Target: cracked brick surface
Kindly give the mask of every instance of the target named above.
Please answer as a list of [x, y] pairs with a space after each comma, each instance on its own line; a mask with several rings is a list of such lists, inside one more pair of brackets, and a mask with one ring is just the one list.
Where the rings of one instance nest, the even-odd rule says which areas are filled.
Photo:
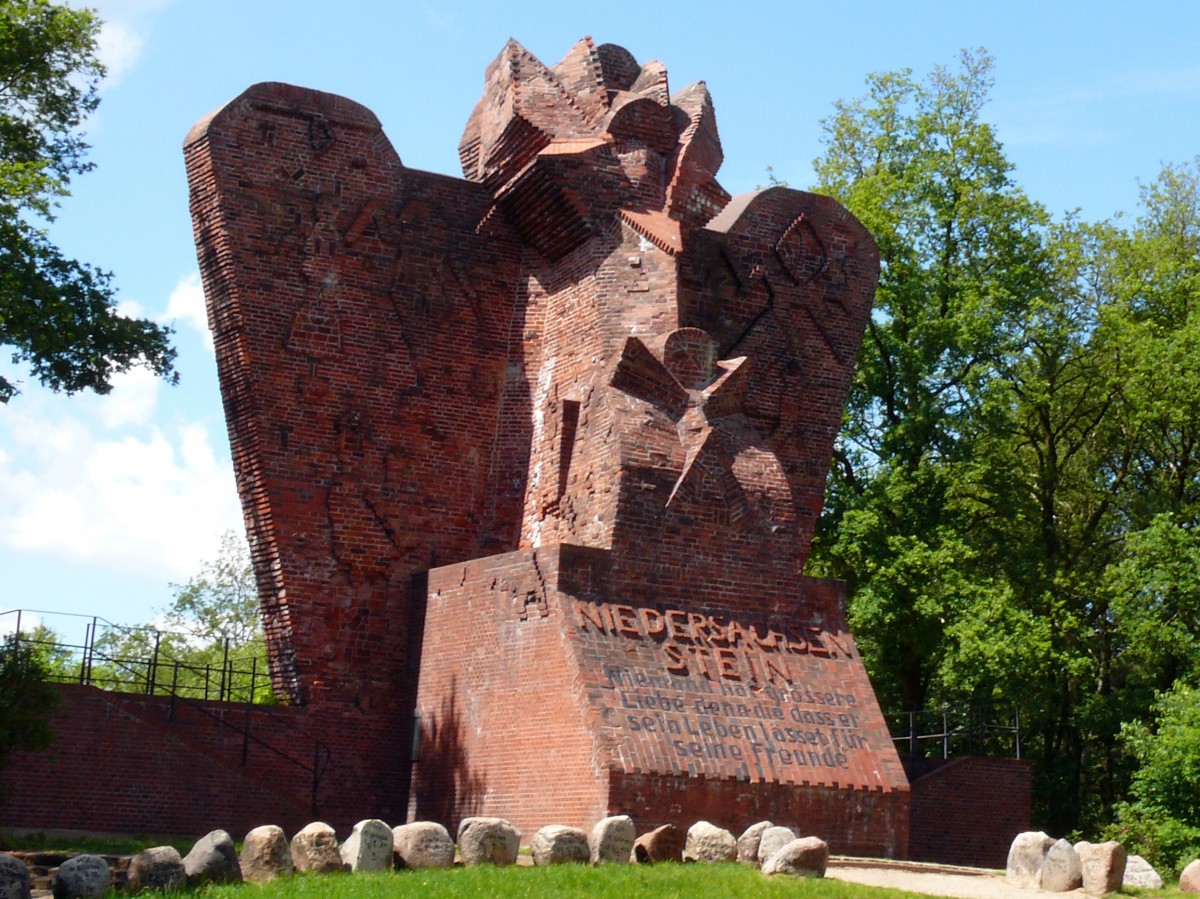
[[[706, 810], [729, 826], [753, 816], [825, 822], [834, 849], [903, 854], [907, 839], [908, 789], [844, 619], [839, 586], [802, 577], [830, 458], [879, 270], [875, 245], [861, 225], [831, 199], [780, 188], [731, 198], [715, 179], [722, 160], [714, 103], [702, 82], [671, 93], [666, 67], [586, 38], [550, 67], [511, 40], [491, 65], [459, 146], [464, 180], [406, 169], [371, 112], [346, 99], [282, 84], [258, 84], [196, 126], [185, 143], [194, 224], [237, 476], [256, 568], [275, 683], [331, 739], [347, 782], [361, 787], [384, 819], [434, 810], [446, 824], [470, 812], [504, 815], [535, 829], [550, 820], [586, 826], [609, 812], [631, 811], [647, 826]], [[413, 710], [421, 714], [421, 754], [408, 791]], [[831, 723], [818, 716], [810, 696], [843, 697]], [[687, 706], [643, 709], [658, 690]]]

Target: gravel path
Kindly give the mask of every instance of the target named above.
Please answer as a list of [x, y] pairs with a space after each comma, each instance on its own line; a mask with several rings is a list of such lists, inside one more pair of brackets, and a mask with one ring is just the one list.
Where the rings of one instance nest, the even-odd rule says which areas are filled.
[[1060, 893], [1018, 888], [1006, 882], [1002, 872], [979, 869], [954, 869], [932, 866], [924, 869], [920, 866], [902, 863], [859, 863], [855, 860], [831, 861], [826, 877], [870, 886], [894, 888], [922, 894], [960, 899], [1031, 899], [1048, 896], [1065, 897], [1086, 897], [1082, 890]]

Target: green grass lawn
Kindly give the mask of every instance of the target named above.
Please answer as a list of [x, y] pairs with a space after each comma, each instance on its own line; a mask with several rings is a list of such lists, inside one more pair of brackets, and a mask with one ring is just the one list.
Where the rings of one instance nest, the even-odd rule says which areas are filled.
[[405, 896], [462, 897], [590, 897], [678, 899], [696, 899], [700, 897], [803, 897], [902, 899], [918, 894], [866, 887], [832, 880], [799, 879], [787, 877], [765, 878], [756, 870], [735, 864], [707, 865], [661, 864], [657, 865], [611, 865], [594, 868], [584, 865], [560, 865], [549, 867], [459, 867], [453, 869], [294, 877], [277, 880], [260, 887], [252, 885], [208, 887], [203, 894], [206, 899], [388, 899]]

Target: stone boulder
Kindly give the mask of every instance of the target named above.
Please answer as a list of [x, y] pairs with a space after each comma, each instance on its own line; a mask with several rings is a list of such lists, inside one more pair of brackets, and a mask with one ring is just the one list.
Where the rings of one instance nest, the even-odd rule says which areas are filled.
[[759, 845], [757, 861], [759, 867], [780, 849], [798, 838], [797, 834], [789, 828], [781, 826], [774, 826], [763, 831]]
[[1154, 868], [1140, 855], [1128, 855], [1122, 885], [1125, 887], [1133, 887], [1141, 889], [1162, 889], [1164, 885], [1162, 878]]
[[559, 825], [546, 825], [535, 834], [530, 843], [530, 848], [534, 864], [538, 866], [575, 862], [586, 863], [590, 861], [590, 851], [587, 840], [587, 835], [582, 829]]
[[1015, 837], [1008, 853], [1006, 868], [1006, 880], [1017, 887], [1029, 889], [1037, 889], [1041, 887], [1041, 879], [1046, 856], [1056, 841], [1043, 832], [1022, 832]]
[[730, 832], [705, 821], [698, 821], [688, 829], [683, 856], [684, 861], [691, 861], [703, 863], [716, 863], [737, 861], [737, 841]]
[[1114, 840], [1099, 844], [1081, 842], [1075, 845], [1082, 867], [1082, 884], [1085, 892], [1094, 895], [1102, 895], [1120, 890], [1123, 879], [1127, 853], [1122, 845]]
[[636, 834], [634, 824], [630, 816], [620, 815], [601, 819], [593, 828], [590, 841], [591, 854], [590, 859], [593, 865], [608, 863], [629, 863]]
[[393, 827], [393, 847], [396, 858], [396, 867], [413, 869], [430, 868], [446, 868], [454, 866], [455, 845], [444, 826], [435, 822], [422, 821]]
[[128, 868], [126, 886], [128, 891], [136, 893], [146, 890], [153, 890], [161, 892], [172, 892], [184, 888], [187, 884], [187, 876], [182, 857], [174, 847], [168, 846], [152, 847], [138, 853], [131, 858]]
[[112, 885], [111, 871], [106, 861], [97, 855], [83, 854], [69, 859], [59, 866], [55, 874], [52, 885], [52, 893], [55, 899], [98, 899], [105, 896]]
[[825, 841], [813, 836], [793, 840], [780, 848], [764, 862], [761, 869], [764, 876], [784, 875], [820, 878], [824, 877], [829, 855], [829, 848]]
[[1200, 859], [1191, 862], [1185, 867], [1181, 873], [1179, 881], [1179, 888], [1181, 892], [1200, 893]]
[[1065, 839], [1060, 839], [1051, 846], [1044, 859], [1041, 878], [1041, 889], [1052, 892], [1065, 892], [1075, 890], [1081, 887], [1083, 882], [1081, 861], [1078, 854], [1070, 842]]
[[293, 867], [289, 844], [282, 829], [275, 825], [264, 825], [252, 829], [245, 837], [240, 858], [240, 868], [244, 880], [255, 883], [262, 883], [293, 873]]
[[380, 819], [365, 819], [355, 824], [351, 834], [339, 849], [340, 859], [354, 871], [383, 871], [393, 868], [393, 840], [392, 829]]
[[666, 824], [637, 838], [633, 850], [633, 860], [639, 863], [648, 864], [664, 862], [681, 862], [685, 843], [685, 835], [675, 824]]
[[28, 867], [24, 862], [10, 855], [0, 853], [0, 899], [30, 899], [31, 893], [31, 879]]
[[761, 863], [758, 857], [758, 851], [762, 835], [767, 830], [775, 825], [770, 820], [759, 822], [747, 828], [737, 840], [737, 859], [740, 863], [758, 867]]
[[214, 830], [196, 842], [183, 861], [189, 886], [198, 886], [209, 883], [241, 883], [242, 879], [238, 855], [235, 844], [229, 834], [223, 830]]
[[491, 817], [469, 817], [463, 819], [458, 828], [458, 849], [464, 863], [468, 865], [491, 864], [500, 866], [515, 864], [519, 852], [520, 832], [509, 822], [503, 819]]
[[290, 844], [290, 855], [294, 869], [299, 872], [320, 873], [331, 873], [349, 870], [349, 866], [342, 861], [335, 830], [325, 822], [311, 822], [294, 835]]

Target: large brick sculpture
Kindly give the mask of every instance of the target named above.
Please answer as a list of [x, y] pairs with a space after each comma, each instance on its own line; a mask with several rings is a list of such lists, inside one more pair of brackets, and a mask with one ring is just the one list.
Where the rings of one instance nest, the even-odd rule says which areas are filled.
[[357, 793], [356, 815], [433, 817], [450, 825], [466, 814], [498, 814], [529, 830], [553, 822], [586, 826], [609, 813], [630, 813], [641, 826], [706, 818], [734, 830], [765, 817], [827, 837], [836, 851], [902, 855], [907, 845], [908, 787], [844, 619], [842, 584], [801, 576], [878, 270], [875, 245], [860, 224], [831, 199], [779, 188], [731, 198], [714, 179], [723, 158], [712, 103], [703, 83], [670, 94], [664, 67], [586, 38], [550, 68], [511, 40], [491, 66], [459, 147], [465, 181], [405, 168], [370, 112], [345, 99], [281, 84], [259, 84], [196, 126], [185, 142], [195, 228], [235, 462], [260, 588], [275, 684], [329, 740], [343, 790]]

